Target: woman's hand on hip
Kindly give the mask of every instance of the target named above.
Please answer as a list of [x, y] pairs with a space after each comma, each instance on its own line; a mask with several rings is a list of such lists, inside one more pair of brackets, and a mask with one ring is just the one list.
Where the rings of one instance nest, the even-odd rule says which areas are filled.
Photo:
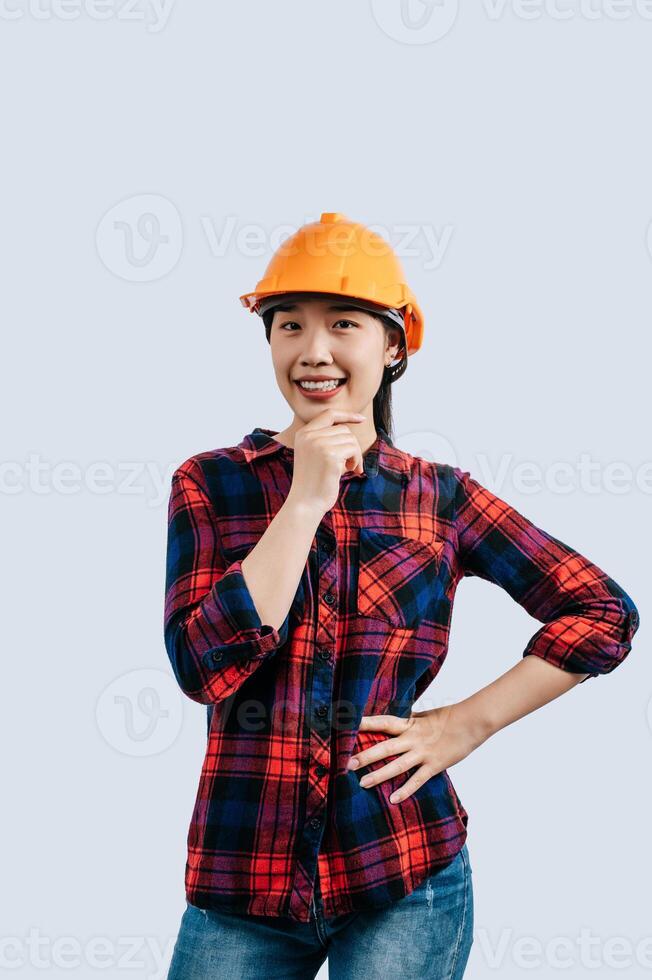
[[365, 775], [359, 782], [362, 787], [367, 788], [399, 775], [417, 766], [417, 770], [390, 798], [390, 802], [397, 803], [409, 797], [430, 778], [465, 758], [488, 737], [477, 728], [467, 710], [458, 703], [424, 711], [414, 712], [407, 718], [391, 715], [367, 715], [362, 717], [359, 731], [385, 731], [393, 736], [352, 756], [346, 768], [359, 770], [371, 763], [393, 756], [388, 764]]

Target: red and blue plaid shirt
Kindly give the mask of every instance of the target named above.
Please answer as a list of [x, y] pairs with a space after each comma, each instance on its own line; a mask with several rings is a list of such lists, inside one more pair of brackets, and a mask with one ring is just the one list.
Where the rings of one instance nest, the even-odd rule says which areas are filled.
[[355, 771], [346, 769], [351, 756], [390, 736], [384, 732], [357, 731], [363, 714], [396, 714], [404, 718], [437, 675], [446, 656], [455, 590], [463, 576], [477, 576], [501, 586], [542, 625], [528, 642], [522, 656], [534, 654], [564, 670], [597, 676], [614, 670], [628, 654], [640, 620], [634, 602], [616, 582], [585, 557], [535, 525], [461, 469], [415, 457], [395, 447], [382, 428], [364, 458], [364, 474], [344, 473], [337, 502], [319, 523], [293, 603], [278, 630], [261, 622], [240, 567], [288, 496], [292, 480], [293, 450], [276, 441], [274, 431], [257, 427], [236, 446], [200, 453], [184, 461], [172, 475], [169, 505], [164, 626], [165, 645], [177, 682], [190, 699], [208, 706], [207, 748], [188, 834], [185, 882], [187, 900], [198, 907], [308, 921], [317, 872], [326, 916], [382, 907], [400, 899], [454, 858], [466, 840], [468, 816], [445, 769], [395, 805], [388, 798], [415, 770], [365, 789], [358, 784], [362, 774], [387, 764], [389, 757]]

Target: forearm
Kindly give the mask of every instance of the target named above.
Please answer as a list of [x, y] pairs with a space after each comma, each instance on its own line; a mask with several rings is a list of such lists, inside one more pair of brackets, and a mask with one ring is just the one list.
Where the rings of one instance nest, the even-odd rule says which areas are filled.
[[567, 672], [535, 655], [528, 655], [491, 683], [460, 703], [457, 708], [468, 717], [470, 727], [478, 732], [478, 740], [482, 741], [503, 728], [556, 698], [581, 682], [588, 674]]
[[294, 500], [290, 494], [269, 525], [257, 544], [241, 563], [244, 578], [262, 622], [277, 629], [285, 619], [295, 596], [317, 528], [323, 515], [308, 505]]

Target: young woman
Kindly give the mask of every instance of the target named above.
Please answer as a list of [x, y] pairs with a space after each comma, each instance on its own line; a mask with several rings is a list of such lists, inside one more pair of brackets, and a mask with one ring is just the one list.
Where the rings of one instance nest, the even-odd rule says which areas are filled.
[[[262, 317], [278, 385], [293, 415], [284, 431], [257, 427], [237, 445], [200, 453], [184, 461], [173, 474], [168, 517], [165, 644], [177, 681], [189, 698], [208, 706], [208, 744], [187, 840], [186, 902], [168, 980], [314, 977], [326, 958], [331, 980], [381, 976], [462, 978], [473, 941], [473, 893], [467, 839], [468, 815], [446, 772], [498, 730], [585, 680], [612, 671], [627, 655], [640, 618], [626, 591], [587, 558], [538, 527], [459, 468], [413, 456], [393, 445], [390, 389], [422, 342], [423, 315], [388, 244], [367, 229], [338, 214], [324, 214], [282, 244], [254, 292], [240, 299]], [[544, 625], [533, 635], [515, 667], [459, 704], [413, 712], [412, 705], [434, 680], [446, 656], [456, 584], [470, 574], [498, 584]]]

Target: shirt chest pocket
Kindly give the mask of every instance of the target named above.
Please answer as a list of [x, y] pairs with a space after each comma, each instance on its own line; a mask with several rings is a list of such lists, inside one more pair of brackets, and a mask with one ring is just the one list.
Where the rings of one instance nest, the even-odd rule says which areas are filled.
[[434, 607], [436, 602], [438, 573], [444, 546], [443, 541], [423, 542], [412, 538], [362, 527], [360, 531], [358, 556], [357, 611], [360, 616], [383, 620], [399, 628], [416, 628], [422, 620], [434, 620]]

